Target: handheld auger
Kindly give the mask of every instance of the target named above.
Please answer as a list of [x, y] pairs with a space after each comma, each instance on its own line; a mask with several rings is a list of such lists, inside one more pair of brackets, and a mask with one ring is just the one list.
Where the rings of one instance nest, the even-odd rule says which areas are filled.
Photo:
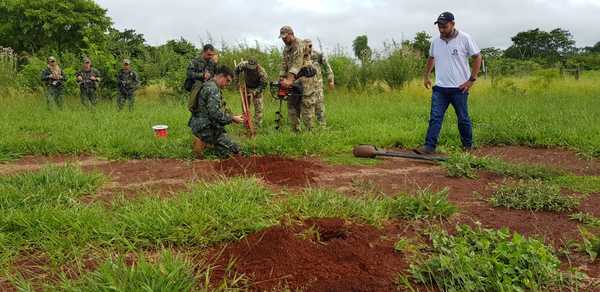
[[376, 158], [377, 156], [394, 157], [405, 158], [410, 159], [430, 161], [435, 161], [439, 162], [448, 160], [446, 157], [436, 156], [420, 155], [415, 153], [405, 152], [394, 152], [378, 150], [375, 146], [371, 145], [359, 145], [354, 148], [353, 153], [355, 157], [360, 158]]

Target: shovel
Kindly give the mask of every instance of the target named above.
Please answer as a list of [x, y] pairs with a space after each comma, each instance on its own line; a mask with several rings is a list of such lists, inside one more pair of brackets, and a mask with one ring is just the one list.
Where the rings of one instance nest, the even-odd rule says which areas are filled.
[[403, 152], [394, 152], [384, 151], [378, 150], [375, 146], [371, 145], [359, 145], [354, 148], [353, 153], [355, 157], [360, 158], [376, 158], [377, 156], [394, 157], [406, 158], [410, 159], [430, 161], [446, 161], [447, 159], [446, 157], [434, 156], [420, 155], [415, 153]]

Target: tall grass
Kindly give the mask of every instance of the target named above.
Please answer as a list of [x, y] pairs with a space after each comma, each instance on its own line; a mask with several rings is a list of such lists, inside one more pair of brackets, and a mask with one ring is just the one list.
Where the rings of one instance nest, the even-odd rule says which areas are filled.
[[[103, 102], [95, 112], [89, 112], [78, 105], [76, 97], [69, 99], [68, 108], [63, 111], [47, 111], [40, 96], [25, 95], [0, 97], [4, 107], [0, 114], [0, 122], [4, 125], [0, 147], [0, 157], [11, 157], [17, 154], [71, 154], [90, 153], [113, 158], [191, 158], [191, 135], [187, 123], [189, 114], [181, 103], [160, 101], [158, 92], [146, 91], [140, 93], [134, 113], [116, 112], [114, 104]], [[512, 93], [493, 87], [483, 80], [477, 84], [470, 97], [470, 109], [474, 125], [475, 141], [479, 145], [518, 144], [542, 146], [554, 146], [572, 148], [591, 156], [600, 157], [600, 123], [595, 122], [600, 113], [600, 103], [597, 98], [600, 93], [600, 75], [589, 73], [579, 81], [561, 79], [553, 81], [547, 86], [539, 86], [527, 79], [514, 79], [514, 86], [523, 89], [525, 93]], [[299, 155], [314, 154], [328, 156], [349, 152], [355, 144], [369, 143], [387, 147], [394, 146], [413, 147], [422, 143], [428, 124], [430, 93], [415, 80], [401, 90], [379, 93], [340, 90], [328, 93], [326, 98], [329, 127], [308, 133], [294, 134], [287, 129], [275, 131], [274, 116], [278, 104], [266, 95], [265, 125], [254, 140], [244, 139], [239, 128], [232, 125], [231, 132], [247, 151], [262, 154], [276, 154]], [[440, 138], [441, 148], [458, 147], [460, 143], [454, 113], [449, 109]], [[169, 139], [154, 139], [151, 126], [156, 124], [169, 124]], [[227, 92], [228, 103], [234, 112], [240, 112], [236, 92]]]

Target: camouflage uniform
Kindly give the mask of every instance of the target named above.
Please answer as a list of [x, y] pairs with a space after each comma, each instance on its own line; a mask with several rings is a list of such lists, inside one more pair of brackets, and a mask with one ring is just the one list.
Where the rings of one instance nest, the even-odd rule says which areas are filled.
[[219, 156], [226, 157], [240, 152], [239, 146], [231, 140], [226, 133], [225, 126], [232, 123], [232, 115], [226, 109], [226, 105], [224, 101], [220, 90], [214, 80], [210, 80], [204, 83], [197, 99], [197, 104], [193, 109], [191, 118], [189, 124], [193, 134], [207, 144], [212, 145]]
[[[304, 41], [298, 38], [295, 38], [294, 42], [284, 48], [282, 58], [282, 64], [280, 72], [280, 78], [286, 78], [289, 74], [298, 75], [301, 69], [306, 63], [304, 56]], [[302, 103], [298, 104], [288, 98], [288, 118], [294, 131], [300, 131], [300, 118]], [[305, 125], [310, 129], [311, 124]]]
[[316, 77], [318, 82], [317, 85], [318, 86], [317, 91], [316, 101], [315, 108], [315, 113], [317, 121], [320, 125], [326, 125], [325, 112], [324, 94], [323, 77], [323, 69], [326, 69], [328, 79], [328, 83], [334, 83], [334, 74], [332, 69], [329, 63], [322, 53], [314, 51], [312, 53], [312, 59], [314, 64], [316, 68], [317, 73]]
[[134, 104], [135, 100], [135, 91], [140, 83], [138, 74], [134, 70], [129, 70], [121, 69], [117, 77], [117, 81], [119, 88], [119, 94], [117, 100], [118, 111], [122, 110], [124, 106], [126, 101], [128, 102], [129, 111], [133, 111]]
[[[96, 96], [96, 92], [98, 84], [100, 77], [100, 71], [94, 68], [92, 68], [87, 72], [84, 68], [76, 73], [76, 77], [80, 77], [83, 79], [80, 81], [78, 81], [80, 88], [80, 97], [82, 105], [86, 106], [96, 106], [97, 100]], [[92, 80], [90, 79], [92, 76], [96, 78], [96, 80]]]
[[[315, 114], [315, 108], [318, 98], [318, 94], [319, 82], [316, 75], [312, 77], [303, 77], [299, 78], [304, 90], [303, 93], [301, 107], [300, 111], [300, 115], [306, 128], [309, 130], [313, 127], [314, 118]], [[303, 43], [305, 47], [304, 50], [303, 63], [303, 67], [312, 67], [316, 71], [317, 69], [312, 59], [312, 54], [307, 46], [310, 42], [310, 40], [305, 40]]]
[[244, 61], [237, 65], [234, 71], [234, 78], [238, 80], [241, 74], [243, 73], [248, 95], [253, 101], [255, 113], [254, 116], [255, 123], [260, 126], [262, 124], [263, 108], [263, 96], [262, 94], [268, 82], [268, 76], [265, 70], [253, 60], [249, 61]]
[[47, 89], [47, 105], [50, 110], [52, 102], [56, 102], [57, 107], [62, 109], [64, 104], [64, 90], [65, 76], [64, 71], [60, 68], [60, 75], [58, 79], [52, 79], [53, 74], [51, 69], [48, 67], [43, 70], [41, 74], [41, 80], [46, 83]]

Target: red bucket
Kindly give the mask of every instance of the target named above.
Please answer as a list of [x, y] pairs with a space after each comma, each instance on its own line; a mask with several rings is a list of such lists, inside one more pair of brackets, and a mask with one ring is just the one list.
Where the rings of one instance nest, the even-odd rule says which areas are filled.
[[156, 125], [151, 128], [155, 131], [154, 132], [156, 137], [159, 138], [167, 137], [168, 135], [168, 126], [166, 125]]

